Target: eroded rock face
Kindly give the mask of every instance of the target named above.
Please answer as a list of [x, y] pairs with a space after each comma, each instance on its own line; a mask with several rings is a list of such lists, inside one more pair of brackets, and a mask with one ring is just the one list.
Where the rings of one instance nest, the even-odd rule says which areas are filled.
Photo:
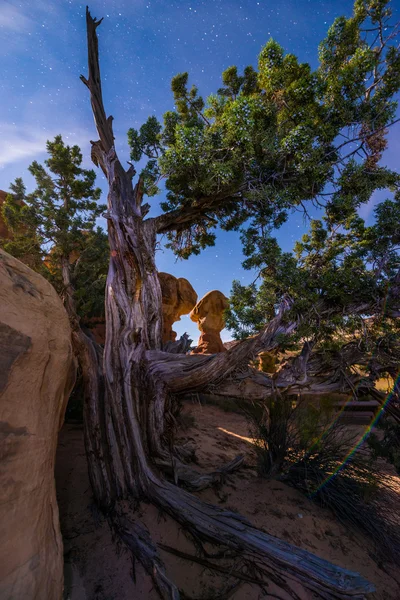
[[163, 327], [162, 340], [164, 344], [170, 341], [175, 341], [177, 333], [172, 330], [172, 326], [175, 322], [179, 321], [181, 316], [189, 313], [193, 308], [197, 301], [197, 295], [189, 281], [184, 278], [177, 278], [170, 274], [159, 271], [158, 275], [161, 287], [162, 297], [163, 323]]
[[201, 333], [197, 348], [191, 353], [212, 354], [226, 351], [221, 339], [220, 334], [225, 325], [224, 316], [224, 312], [229, 304], [228, 299], [220, 291], [214, 290], [207, 293], [196, 305], [189, 315], [192, 321], [196, 322]]
[[39, 599], [61, 600], [63, 589], [63, 549], [60, 531], [54, 479], [54, 463], [58, 432], [63, 420], [67, 401], [75, 379], [75, 367], [71, 346], [69, 321], [61, 301], [54, 289], [45, 279], [0, 249], [0, 541], [0, 599], [5, 600], [35, 600]]

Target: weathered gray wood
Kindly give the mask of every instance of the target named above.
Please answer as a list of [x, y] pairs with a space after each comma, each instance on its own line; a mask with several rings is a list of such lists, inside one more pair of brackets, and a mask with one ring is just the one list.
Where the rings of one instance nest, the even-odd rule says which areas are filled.
[[113, 517], [110, 521], [111, 525], [116, 532], [135, 557], [140, 561], [151, 576], [162, 600], [179, 600], [180, 596], [179, 591], [173, 582], [166, 576], [165, 567], [159, 556], [157, 548], [151, 539], [149, 532], [143, 525], [136, 521], [132, 522], [124, 514], [120, 514]]
[[237, 550], [260, 568], [260, 572], [271, 570], [282, 575], [286, 578], [299, 581], [308, 589], [317, 593], [321, 592], [327, 598], [363, 598], [366, 593], [374, 591], [374, 587], [361, 576], [332, 564], [308, 552], [267, 534], [255, 528], [242, 516], [201, 501], [183, 490], [177, 495], [175, 487], [165, 482], [154, 485], [151, 490], [152, 499], [186, 528], [195, 531], [202, 539], [218, 544], [222, 543], [232, 549]]
[[163, 473], [167, 474], [174, 480], [175, 484], [183, 484], [185, 488], [191, 491], [200, 491], [212, 486], [217, 485], [223, 482], [226, 476], [238, 470], [244, 464], [245, 456], [239, 455], [230, 462], [210, 473], [202, 473], [174, 458], [172, 460], [155, 460], [157, 467], [161, 469]]

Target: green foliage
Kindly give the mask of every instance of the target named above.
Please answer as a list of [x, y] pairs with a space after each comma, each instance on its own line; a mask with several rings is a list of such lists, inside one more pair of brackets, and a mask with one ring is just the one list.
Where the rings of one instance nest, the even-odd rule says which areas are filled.
[[26, 189], [21, 178], [17, 178], [14, 183], [10, 185], [11, 193], [7, 195], [5, 203], [1, 206], [1, 213], [8, 230], [13, 235], [7, 239], [0, 239], [0, 246], [12, 255], [26, 263], [37, 272], [44, 273], [40, 243], [38, 236], [36, 235], [37, 221], [34, 210], [24, 202], [26, 195]]
[[86, 319], [96, 317], [104, 317], [104, 310], [105, 288], [109, 263], [109, 252], [108, 237], [99, 226], [90, 231], [85, 237], [83, 249], [78, 261], [74, 264], [72, 274], [72, 284], [75, 289], [75, 293], [78, 315]]
[[144, 192], [149, 196], [156, 195], [159, 191], [157, 185], [160, 175], [157, 159], [162, 152], [162, 148], [160, 144], [160, 133], [162, 128], [155, 116], [150, 116], [147, 121], [141, 126], [139, 132], [131, 127], [128, 132], [128, 141], [131, 151], [130, 155], [131, 161], [139, 162], [144, 154], [149, 159], [145, 167], [141, 170], [141, 175], [144, 185]]
[[380, 430], [380, 435], [374, 432], [368, 437], [368, 444], [375, 459], [380, 457], [384, 459], [394, 466], [396, 471], [400, 476], [400, 423], [391, 420], [390, 417], [385, 417], [378, 422], [378, 431]]
[[260, 406], [249, 407], [244, 404], [243, 408], [249, 424], [251, 434], [256, 441], [255, 447], [257, 458], [258, 472], [260, 476], [269, 478], [285, 471], [292, 462], [297, 459], [299, 454], [308, 453], [312, 447], [312, 453], [317, 453], [322, 445], [322, 441], [332, 422], [334, 414], [334, 406], [329, 397], [318, 400], [305, 398], [297, 398], [286, 393], [282, 394], [275, 393], [263, 403], [264, 410], [260, 415]]
[[[268, 235], [260, 236], [255, 229], [249, 229], [244, 236], [244, 252], [247, 257], [244, 266], [258, 269], [261, 284], [244, 286], [234, 281], [227, 318], [227, 325], [238, 339], [256, 332], [274, 316], [276, 309], [283, 297], [289, 295], [294, 303], [286, 318], [299, 319], [299, 324], [292, 338], [293, 343], [305, 338], [312, 338], [319, 348], [338, 348], [357, 336], [363, 331], [360, 348], [372, 354], [378, 343], [381, 351], [387, 343], [394, 352], [398, 352], [390, 341], [398, 329], [398, 323], [392, 316], [398, 312], [398, 298], [393, 283], [400, 268], [399, 242], [400, 192], [396, 192], [393, 199], [384, 201], [375, 208], [375, 223], [367, 227], [355, 211], [344, 220], [334, 221], [330, 215], [326, 215], [320, 220], [311, 220], [310, 231], [295, 246], [295, 254], [282, 252], [276, 240]], [[372, 325], [365, 327], [365, 317], [379, 316]]]
[[361, 452], [353, 452], [349, 461], [349, 451], [359, 439], [335, 417], [334, 399], [328, 396], [319, 398], [296, 397], [280, 393], [268, 400], [264, 406], [264, 412], [260, 415], [260, 406], [255, 410], [247, 404], [243, 406], [249, 421], [251, 435], [256, 441], [257, 466], [259, 475], [266, 478], [277, 477], [304, 493], [312, 501], [330, 509], [338, 520], [359, 530], [370, 537], [381, 559], [398, 560], [400, 549], [400, 531], [392, 511], [397, 502], [397, 493], [381, 477], [376, 463]]
[[241, 285], [239, 281], [235, 280], [232, 285], [232, 290], [229, 307], [225, 313], [226, 328], [234, 330], [234, 337], [239, 340], [244, 339], [260, 330], [265, 324], [266, 320], [271, 314], [267, 314], [267, 308], [263, 305], [258, 305], [259, 294], [256, 286], [254, 283], [248, 286]]
[[[336, 19], [319, 48], [320, 63], [316, 71], [290, 54], [271, 38], [260, 52], [257, 70], [248, 65], [240, 75], [236, 66], [230, 66], [222, 74], [223, 87], [205, 101], [195, 86], [189, 87], [189, 73], [180, 73], [173, 78], [171, 86], [175, 104], [174, 110], [165, 113], [163, 126], [152, 117], [139, 131], [128, 134], [133, 160], [138, 160], [148, 147], [157, 148], [157, 155], [148, 152], [152, 183], [162, 177], [166, 180], [167, 200], [161, 204], [164, 211], [198, 207], [196, 217], [168, 231], [169, 245], [178, 256], [185, 258], [214, 243], [213, 229], [218, 226], [228, 230], [244, 228], [243, 235], [263, 237], [284, 222], [293, 207], [303, 207], [306, 200], [324, 204], [331, 218], [345, 220], [352, 216], [358, 206], [368, 201], [375, 190], [398, 185], [398, 176], [378, 164], [386, 144], [387, 127], [393, 122], [397, 105], [394, 98], [400, 87], [400, 50], [396, 45], [389, 0], [356, 0], [352, 17]], [[149, 184], [149, 193], [154, 195], [156, 188]]]
[[128, 141], [131, 148], [131, 160], [139, 161], [144, 153], [148, 158], [153, 158], [157, 155], [159, 148], [159, 136], [161, 129], [161, 127], [155, 116], [150, 116], [145, 124], [143, 124], [138, 132], [131, 128], [128, 132]]
[[369, 537], [375, 549], [378, 560], [398, 561], [400, 550], [400, 531], [393, 513], [397, 502], [396, 494], [388, 482], [382, 478], [377, 464], [369, 459], [363, 452], [357, 451], [348, 459], [349, 451], [357, 441], [353, 434], [336, 420], [332, 426], [321, 428], [317, 443], [301, 448], [294, 446], [287, 456], [281, 472], [283, 480], [302, 492], [314, 502], [331, 510], [335, 517], [345, 525], [357, 529]]
[[36, 183], [36, 189], [28, 195], [22, 179], [18, 178], [10, 187], [11, 191], [1, 209], [12, 238], [1, 240], [1, 246], [8, 252], [27, 263], [30, 267], [44, 275], [55, 287], [62, 297], [66, 283], [63, 277], [61, 267], [63, 260], [67, 263], [72, 285], [75, 289], [77, 307], [79, 316], [85, 318], [104, 315], [104, 292], [105, 280], [108, 267], [108, 247], [107, 236], [100, 228], [96, 228], [96, 220], [106, 208], [99, 204], [101, 190], [95, 187], [95, 174], [93, 170], [82, 169], [82, 155], [78, 146], [67, 146], [59, 135], [53, 140], [47, 142], [48, 157], [43, 166], [35, 160], [28, 168]]

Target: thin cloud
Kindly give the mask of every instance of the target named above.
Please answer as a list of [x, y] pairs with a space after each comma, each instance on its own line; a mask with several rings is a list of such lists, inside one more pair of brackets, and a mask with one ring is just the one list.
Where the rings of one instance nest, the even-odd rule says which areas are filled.
[[376, 196], [377, 195], [373, 194], [367, 203], [364, 204], [360, 206], [358, 212], [359, 212], [359, 216], [365, 220], [368, 220], [369, 218], [372, 214], [376, 205], [378, 204], [379, 200]]
[[386, 189], [376, 190], [372, 195], [368, 202], [360, 206], [358, 212], [359, 216], [366, 221], [373, 219], [373, 213], [376, 207], [382, 202], [387, 199], [393, 199], [393, 192]]
[[4, 123], [0, 123], [0, 137], [2, 141], [0, 148], [0, 169], [22, 160], [28, 160], [40, 159], [42, 155], [46, 153], [46, 144], [47, 140], [52, 139], [59, 133], [61, 133], [65, 142], [69, 144], [76, 144], [80, 146], [87, 145], [89, 137], [89, 133], [80, 131], [78, 134], [71, 133], [67, 135], [62, 132], [56, 131], [45, 130], [37, 128], [27, 127], [23, 125], [11, 125]]
[[31, 129], [27, 129], [2, 123], [0, 128], [2, 143], [0, 147], [0, 169], [17, 161], [28, 158], [34, 157], [45, 151], [45, 145], [48, 138], [48, 133], [41, 130]]
[[15, 6], [3, 0], [4, 1], [0, 1], [0, 28], [1, 28], [7, 31], [17, 32], [19, 33], [28, 30], [32, 25], [31, 21], [22, 10], [19, 9]]

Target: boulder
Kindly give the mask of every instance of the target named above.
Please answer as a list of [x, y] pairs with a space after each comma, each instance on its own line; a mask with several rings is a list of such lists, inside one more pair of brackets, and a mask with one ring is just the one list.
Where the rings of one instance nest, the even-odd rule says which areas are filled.
[[221, 339], [220, 333], [225, 326], [224, 313], [229, 305], [228, 299], [220, 291], [214, 290], [207, 293], [196, 305], [190, 313], [190, 317], [192, 321], [196, 322], [201, 333], [199, 339], [198, 345], [192, 352], [192, 354], [213, 354], [226, 351]]
[[63, 592], [63, 546], [60, 531], [54, 479], [54, 464], [58, 433], [63, 420], [67, 401], [75, 379], [75, 366], [72, 353], [69, 321], [62, 303], [54, 289], [44, 278], [0, 249], [0, 540], [0, 599], [5, 600], [61, 600]]
[[159, 271], [158, 275], [161, 287], [162, 297], [163, 325], [162, 340], [164, 345], [170, 341], [175, 341], [177, 333], [172, 330], [172, 326], [175, 322], [179, 321], [181, 316], [189, 313], [193, 308], [197, 301], [197, 294], [188, 280], [184, 278], [177, 278], [170, 274]]

